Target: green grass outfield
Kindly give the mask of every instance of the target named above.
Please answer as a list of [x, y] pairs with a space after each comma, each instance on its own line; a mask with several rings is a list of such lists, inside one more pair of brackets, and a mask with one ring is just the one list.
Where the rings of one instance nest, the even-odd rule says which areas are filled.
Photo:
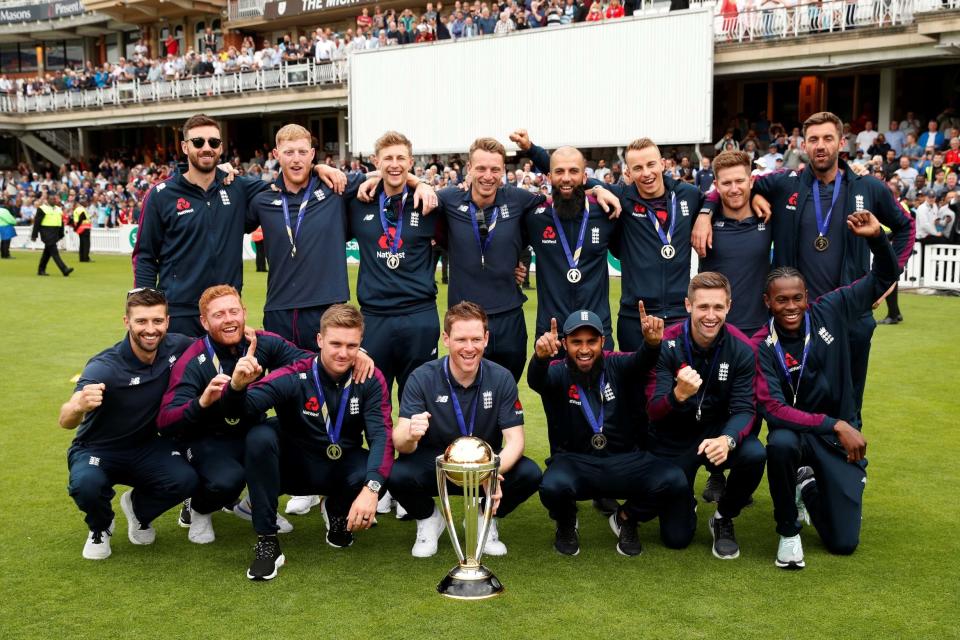
[[[580, 517], [582, 554], [563, 558], [552, 549], [553, 525], [535, 496], [500, 527], [510, 555], [487, 562], [508, 589], [499, 599], [476, 603], [448, 601], [435, 593], [435, 585], [455, 561], [445, 535], [436, 557], [419, 561], [409, 556], [416, 526], [384, 516], [376, 529], [359, 535], [352, 549], [336, 550], [323, 543], [320, 513], [291, 518], [297, 530], [280, 538], [289, 563], [271, 583], [253, 583], [245, 578], [255, 538], [249, 524], [225, 513], [215, 516], [216, 544], [191, 545], [172, 511], [157, 519], [158, 540], [152, 547], [135, 547], [128, 542], [121, 512], [110, 560], [85, 562], [80, 555], [86, 532], [81, 515], [67, 494], [66, 451], [73, 434], [57, 427], [58, 408], [72, 393], [71, 379], [91, 355], [121, 339], [124, 293], [131, 285], [129, 258], [95, 255], [95, 264], [77, 264], [75, 253], [66, 258], [78, 270], [69, 278], [35, 276], [38, 254], [19, 252], [15, 260], [0, 262], [0, 368], [6, 400], [0, 439], [0, 638], [424, 638], [765, 638], [960, 638], [960, 541], [957, 512], [960, 435], [957, 384], [960, 299], [901, 295], [905, 324], [876, 329], [864, 413], [870, 460], [861, 547], [851, 558], [827, 555], [811, 527], [804, 530], [807, 570], [783, 572], [773, 566], [777, 540], [766, 481], [757, 492], [757, 502], [736, 521], [742, 556], [726, 563], [712, 558], [706, 520], [713, 507], [701, 508], [698, 533], [691, 547], [678, 553], [660, 545], [655, 522], [640, 528], [645, 553], [635, 559], [618, 556], [608, 524], [584, 502]], [[547, 452], [546, 429], [538, 397], [523, 384], [520, 393], [527, 410], [527, 454], [542, 464]], [[245, 295], [252, 325], [260, 321], [266, 278], [247, 263]], [[531, 333], [536, 301], [532, 294], [525, 308]], [[612, 281], [611, 297], [619, 297], [619, 280]]]

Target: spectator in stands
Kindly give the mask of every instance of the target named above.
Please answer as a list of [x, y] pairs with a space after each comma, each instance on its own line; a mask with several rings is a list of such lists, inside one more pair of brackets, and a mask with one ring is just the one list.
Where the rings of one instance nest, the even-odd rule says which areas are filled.
[[509, 33], [515, 30], [516, 26], [510, 18], [510, 14], [506, 11], [504, 11], [499, 14], [499, 19], [494, 27], [494, 33], [499, 34], [504, 34]]
[[488, 35], [494, 33], [496, 25], [497, 19], [490, 15], [490, 10], [486, 5], [481, 9], [480, 18], [475, 21], [481, 35]]
[[620, 0], [611, 0], [605, 12], [605, 19], [615, 19], [625, 17], [625, 12]]
[[179, 44], [178, 42], [171, 32], [168, 31], [168, 33], [164, 41], [164, 49], [168, 55], [177, 56], [179, 52]]
[[711, 158], [707, 156], [701, 157], [701, 165], [695, 174], [694, 183], [701, 193], [705, 194], [713, 189], [714, 175], [711, 164]]
[[873, 121], [867, 120], [864, 125], [864, 129], [857, 134], [856, 139], [857, 148], [862, 149], [870, 155], [869, 149], [873, 144], [879, 133], [873, 129]]
[[902, 155], [899, 159], [899, 166], [895, 173], [899, 178], [902, 185], [908, 189], [913, 187], [916, 180], [919, 174], [915, 168], [910, 163], [909, 159]]
[[944, 163], [955, 171], [960, 167], [960, 137], [955, 136], [950, 139], [950, 146], [945, 155], [944, 159]]
[[928, 123], [927, 131], [920, 136], [919, 142], [920, 146], [926, 149], [931, 146], [935, 149], [940, 149], [944, 143], [944, 138], [943, 133], [939, 131], [939, 126], [937, 120], [931, 119]]
[[356, 19], [356, 24], [358, 31], [362, 29], [365, 31], [369, 29], [373, 24], [373, 18], [369, 14], [369, 10], [367, 7], [363, 7], [360, 15]]
[[603, 8], [600, 2], [595, 0], [591, 4], [586, 17], [586, 21], [602, 21], [604, 18], [603, 12]]
[[[873, 156], [877, 155], [886, 156], [887, 152], [891, 150], [891, 146], [886, 141], [884, 134], [877, 132], [872, 143], [867, 149], [867, 154]], [[867, 132], [863, 131], [860, 135]]]
[[916, 208], [916, 239], [924, 244], [935, 243], [943, 239], [945, 230], [954, 223], [954, 213], [948, 206], [941, 206], [942, 200], [938, 198], [934, 191], [928, 188], [923, 191], [924, 202]]
[[902, 153], [906, 142], [906, 137], [899, 127], [899, 123], [895, 120], [891, 121], [889, 130], [884, 134], [886, 141], [899, 157]]

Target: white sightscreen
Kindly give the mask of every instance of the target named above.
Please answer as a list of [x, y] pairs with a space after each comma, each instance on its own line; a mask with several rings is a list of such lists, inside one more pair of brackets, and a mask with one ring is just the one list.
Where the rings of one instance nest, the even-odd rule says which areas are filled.
[[542, 146], [617, 147], [643, 135], [662, 145], [710, 141], [711, 129], [713, 50], [713, 18], [709, 10], [694, 10], [660, 15], [537, 29], [514, 34], [374, 50], [351, 54], [349, 89], [350, 147], [353, 153], [372, 154], [375, 140], [388, 129], [404, 132], [413, 142], [415, 154], [464, 152], [477, 136], [492, 136], [508, 144], [508, 133], [519, 127], [528, 129], [533, 140]]

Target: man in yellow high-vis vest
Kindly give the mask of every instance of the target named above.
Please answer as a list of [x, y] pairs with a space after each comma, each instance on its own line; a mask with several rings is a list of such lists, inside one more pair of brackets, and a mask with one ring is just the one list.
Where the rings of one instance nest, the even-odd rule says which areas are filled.
[[66, 278], [74, 269], [67, 266], [60, 257], [57, 245], [58, 241], [64, 237], [63, 212], [59, 204], [51, 203], [46, 193], [40, 196], [31, 236], [31, 240], [35, 241], [39, 237], [44, 245], [44, 250], [39, 263], [38, 270], [38, 276], [47, 276], [46, 269], [47, 264], [51, 257]]

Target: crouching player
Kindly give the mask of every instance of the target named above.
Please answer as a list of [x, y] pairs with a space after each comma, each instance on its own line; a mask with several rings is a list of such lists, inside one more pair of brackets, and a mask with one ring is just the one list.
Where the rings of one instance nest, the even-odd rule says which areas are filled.
[[871, 272], [853, 284], [839, 288], [810, 303], [803, 274], [791, 267], [777, 267], [768, 276], [764, 300], [771, 313], [769, 324], [756, 335], [760, 339], [756, 385], [757, 401], [770, 429], [767, 445], [768, 475], [779, 542], [775, 566], [786, 569], [800, 569], [806, 565], [799, 533], [808, 513], [828, 551], [837, 554], [853, 554], [859, 542], [863, 492], [866, 480], [866, 442], [861, 433], [855, 383], [851, 370], [849, 327], [859, 320], [898, 278], [899, 270], [894, 250], [873, 214], [861, 211], [847, 217], [847, 227], [856, 235], [866, 239], [874, 258]]
[[[487, 315], [477, 304], [462, 302], [449, 308], [445, 314], [442, 339], [449, 352], [448, 357], [423, 364], [414, 371], [408, 380], [401, 403], [399, 423], [392, 437], [399, 454], [390, 481], [390, 492], [417, 522], [417, 538], [412, 550], [413, 557], [431, 557], [437, 552], [438, 540], [445, 527], [443, 518], [433, 499], [438, 493], [435, 458], [460, 436], [475, 436], [487, 442], [499, 456], [501, 480], [493, 508], [496, 518], [491, 521], [484, 549], [486, 555], [501, 556], [508, 552], [499, 535], [498, 522], [536, 492], [541, 480], [541, 472], [536, 463], [524, 456], [524, 416], [516, 384], [509, 370], [482, 357], [489, 338]], [[451, 494], [463, 491], [450, 483]]]
[[[558, 336], [556, 319], [551, 320], [551, 330], [543, 334], [535, 343], [535, 354], [528, 367], [528, 382], [531, 388], [541, 394], [546, 412], [551, 453], [540, 488], [540, 499], [556, 523], [555, 550], [566, 555], [577, 555], [579, 551], [577, 500], [605, 498], [626, 500], [625, 504], [609, 516], [610, 525], [617, 537], [617, 552], [627, 556], [640, 555], [642, 548], [637, 531], [636, 501], [650, 501], [656, 508], [653, 515], [660, 515], [661, 536], [669, 547], [672, 530], [681, 529], [686, 510], [687, 480], [679, 469], [638, 448], [637, 427], [627, 407], [632, 400], [631, 391], [656, 365], [664, 329], [664, 320], [646, 315], [641, 301], [639, 307], [644, 341], [640, 349], [633, 353], [604, 352], [604, 326], [597, 313], [586, 310], [575, 311], [564, 321], [562, 342]], [[562, 346], [566, 357], [552, 361]]]
[[128, 334], [123, 340], [92, 358], [83, 370], [73, 395], [60, 409], [59, 424], [66, 429], [80, 428], [68, 452], [69, 493], [85, 516], [89, 531], [82, 555], [89, 560], [105, 559], [111, 555], [110, 538], [114, 529], [114, 513], [111, 507], [115, 484], [127, 484], [134, 488], [121, 496], [120, 505], [127, 519], [129, 541], [137, 546], [153, 544], [156, 534], [151, 521], [192, 494], [197, 482], [197, 475], [171, 443], [157, 436], [156, 419], [172, 366], [193, 339], [179, 334], [167, 334], [169, 320], [167, 302], [163, 292], [149, 288], [139, 288], [128, 292], [124, 320]]
[[[324, 494], [323, 512], [327, 525], [326, 542], [334, 547], [345, 548], [353, 544], [353, 532], [369, 528], [373, 523], [380, 494], [393, 464], [392, 425], [390, 401], [384, 378], [378, 370], [363, 383], [356, 382], [352, 375], [363, 334], [363, 317], [352, 305], [334, 304], [322, 314], [317, 342], [320, 353], [275, 371], [255, 383], [259, 367], [254, 357], [239, 360], [221, 398], [226, 416], [257, 416], [274, 406], [279, 422], [256, 425], [248, 432], [246, 440], [246, 465], [254, 528], [258, 535], [255, 556], [246, 576], [253, 580], [271, 580], [285, 561], [277, 539], [276, 509], [280, 493]], [[370, 450], [362, 448], [365, 436]]]
[[710, 472], [730, 469], [729, 478], [709, 524], [713, 540], [713, 555], [721, 559], [735, 559], [740, 553], [732, 521], [748, 503], [762, 479], [766, 455], [763, 446], [751, 431], [755, 417], [754, 387], [755, 359], [748, 337], [724, 320], [731, 306], [731, 287], [726, 277], [716, 272], [703, 272], [691, 279], [685, 304], [689, 318], [667, 329], [655, 374], [648, 387], [650, 428], [649, 449], [658, 457], [672, 462], [683, 470], [688, 481], [686, 546], [692, 540], [696, 525], [695, 500], [692, 492], [697, 471], [702, 465]]

